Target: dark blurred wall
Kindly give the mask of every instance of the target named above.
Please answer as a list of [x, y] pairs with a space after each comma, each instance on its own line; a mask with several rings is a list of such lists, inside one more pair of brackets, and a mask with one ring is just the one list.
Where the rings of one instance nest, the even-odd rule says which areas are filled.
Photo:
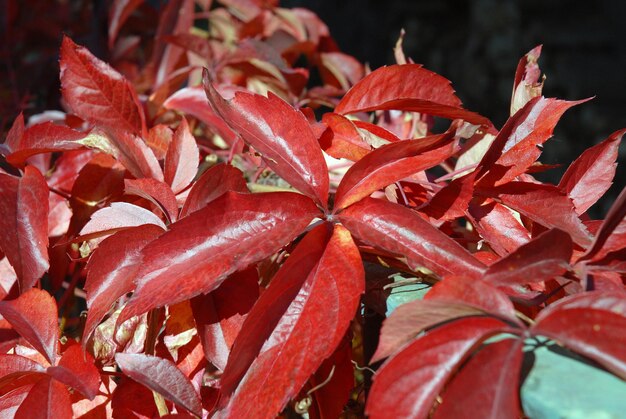
[[[375, 67], [394, 63], [392, 49], [402, 27], [406, 30], [404, 45], [407, 56], [450, 79], [466, 107], [491, 118], [497, 126], [502, 126], [508, 115], [513, 78], [518, 59], [537, 44], [544, 44], [540, 65], [547, 78], [543, 95], [572, 100], [595, 96], [594, 100], [568, 111], [555, 131], [555, 138], [546, 144], [543, 162], [568, 164], [586, 148], [602, 140], [614, 131], [626, 127], [626, 45], [624, 31], [626, 20], [626, 1], [614, 0], [595, 1], [539, 0], [433, 0], [284, 0], [282, 4], [289, 7], [301, 6], [314, 10], [327, 24], [342, 50]], [[602, 216], [612, 201], [626, 184], [626, 147], [622, 145], [617, 176], [609, 198], [602, 201], [593, 211], [595, 217]], [[564, 168], [547, 174], [552, 182], [558, 182]]]

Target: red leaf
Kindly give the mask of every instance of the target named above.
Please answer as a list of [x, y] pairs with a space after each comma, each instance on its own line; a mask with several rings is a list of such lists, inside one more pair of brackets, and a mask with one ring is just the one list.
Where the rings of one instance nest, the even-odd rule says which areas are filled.
[[166, 217], [171, 222], [176, 221], [178, 217], [178, 204], [175, 196], [171, 188], [166, 184], [157, 180], [148, 178], [142, 179], [125, 179], [124, 182], [126, 194], [139, 196], [153, 203]]
[[562, 177], [559, 186], [572, 200], [578, 214], [582, 214], [598, 200], [609, 188], [615, 175], [616, 163], [620, 141], [626, 130], [621, 130], [614, 133], [601, 143], [588, 149], [573, 162]]
[[122, 196], [124, 183], [123, 182], [125, 171], [120, 164], [107, 154], [98, 153], [79, 172], [75, 182], [72, 186], [70, 204], [72, 211], [72, 216], [68, 230], [69, 237], [76, 235], [80, 231], [91, 216], [95, 212], [100, 208], [107, 205], [110, 201], [118, 199]]
[[80, 235], [80, 239], [84, 240], [105, 235], [110, 234], [123, 229], [149, 224], [157, 226], [166, 231], [166, 225], [153, 213], [141, 207], [123, 202], [113, 202], [111, 206], [100, 209], [93, 214], [90, 220], [81, 231]]
[[358, 161], [373, 149], [362, 137], [355, 126], [352, 121], [341, 115], [329, 112], [324, 114], [321, 121], [328, 126], [333, 134], [330, 140], [330, 144], [326, 144], [322, 147], [326, 153], [335, 158], [346, 158], [353, 161]]
[[476, 172], [472, 172], [467, 175], [453, 180], [437, 192], [424, 208], [419, 208], [419, 211], [437, 220], [448, 221], [464, 216], [473, 197], [474, 183]]
[[[310, 417], [318, 417], [322, 419], [332, 419], [341, 417], [344, 407], [350, 398], [350, 394], [355, 386], [354, 369], [352, 362], [352, 347], [351, 334], [349, 333], [344, 338], [335, 352], [328, 358], [323, 363], [309, 381], [311, 388], [317, 388], [312, 394], [314, 401], [314, 405], [309, 410]], [[318, 416], [314, 416], [313, 409], [317, 411]]]
[[77, 141], [85, 137], [86, 133], [76, 131], [68, 127], [56, 124], [52, 122], [43, 123], [35, 125], [26, 129], [17, 144], [11, 145], [11, 153], [7, 157], [7, 161], [14, 166], [21, 167], [25, 164], [27, 159], [32, 156], [37, 154], [55, 151], [80, 149], [85, 147]]
[[191, 181], [195, 178], [198, 170], [199, 152], [195, 139], [191, 133], [187, 121], [183, 118], [173, 137], [172, 141], [169, 146], [165, 159], [165, 171], [164, 169], [165, 182], [172, 186], [173, 193], [178, 193], [187, 187]]
[[25, 385], [27, 386], [22, 386], [12, 391], [0, 396], [0, 411], [8, 418], [14, 418], [16, 412], [19, 407], [23, 402], [27, 396], [33, 386], [34, 385]]
[[585, 247], [590, 244], [591, 238], [584, 225], [579, 218], [570, 199], [552, 185], [521, 182], [511, 182], [505, 185], [491, 189], [488, 193], [508, 207], [516, 211], [547, 228], [556, 228], [567, 232], [575, 243]]
[[537, 318], [531, 331], [537, 335], [543, 335], [555, 340], [561, 344], [592, 359], [623, 379], [626, 379], [626, 354], [624, 350], [626, 343], [626, 297], [623, 293], [610, 293], [595, 292], [580, 294], [565, 298], [543, 310]]
[[219, 164], [212, 167], [202, 174], [193, 185], [183, 206], [180, 217], [184, 217], [204, 207], [211, 202], [228, 191], [241, 192], [248, 192], [246, 182], [241, 171], [230, 165], [226, 164]]
[[277, 96], [269, 92], [268, 97], [238, 91], [229, 102], [222, 98], [212, 85], [207, 70], [204, 74], [204, 83], [207, 96], [213, 107], [232, 128], [249, 144], [264, 157], [266, 164], [295, 188], [316, 201], [320, 206], [325, 207], [327, 202], [329, 187], [328, 170], [321, 149], [305, 116]]
[[436, 300], [467, 304], [480, 309], [484, 312], [500, 318], [514, 324], [521, 324], [516, 316], [514, 306], [506, 295], [490, 284], [482, 279], [470, 279], [464, 276], [448, 277], [434, 285], [430, 291], [424, 296], [424, 301]]
[[150, 148], [140, 137], [125, 132], [111, 138], [112, 144], [115, 148], [112, 152], [112, 154], [135, 178], [152, 178], [160, 181], [164, 180], [163, 172], [156, 157]]
[[142, 258], [142, 249], [149, 243], [163, 233], [163, 229], [151, 224], [147, 224], [119, 232], [103, 240], [90, 258], [86, 268], [87, 274], [85, 285], [87, 296], [88, 316], [85, 324], [82, 342], [84, 347], [94, 330], [110, 309], [114, 302], [120, 297], [133, 290], [135, 286], [133, 279], [140, 266]]
[[111, 401], [112, 416], [115, 418], [151, 418], [160, 416], [158, 409], [154, 401], [154, 397], [153, 392], [142, 385], [123, 376], [119, 381], [113, 393]]
[[[333, 353], [341, 341], [359, 304], [361, 294], [364, 290], [364, 273], [358, 249], [353, 242], [348, 231], [341, 226], [335, 225], [332, 237], [328, 238], [328, 226], [322, 225], [310, 233], [315, 243], [321, 239], [326, 243], [320, 259], [311, 271], [303, 277], [298, 278], [283, 270], [283, 274], [277, 274], [267, 291], [263, 293], [248, 317], [252, 319], [264, 318], [275, 326], [269, 337], [252, 363], [223, 413], [230, 417], [249, 417], [253, 415], [270, 418], [278, 414], [289, 400], [294, 397], [323, 361]], [[279, 304], [282, 308], [287, 307], [277, 323], [277, 313], [267, 313], [265, 309], [271, 301], [277, 302], [281, 300]], [[245, 322], [239, 336], [255, 333]], [[313, 325], [324, 325], [324, 333], [318, 333]], [[283, 291], [293, 295], [294, 290], [296, 294], [291, 303]], [[233, 349], [231, 357], [236, 363], [236, 354]], [[263, 412], [259, 413], [258, 406], [263, 406]], [[231, 368], [227, 365], [225, 376]], [[301, 286], [293, 286], [293, 281]]]
[[383, 323], [377, 349], [369, 363], [375, 363], [395, 353], [423, 331], [437, 325], [453, 319], [459, 319], [463, 317], [483, 315], [485, 311], [463, 303], [456, 302], [433, 300], [415, 300], [399, 306]]
[[56, 357], [56, 352], [58, 335], [57, 314], [57, 308], [54, 298], [46, 292], [35, 288], [27, 291], [15, 300], [7, 301], [0, 301], [0, 314], [12, 325], [14, 329], [38, 351], [45, 356], [50, 363], [54, 364]]
[[213, 365], [223, 371], [226, 365], [230, 351], [236, 337], [241, 329], [244, 319], [259, 296], [258, 274], [255, 266], [240, 272], [234, 272], [220, 287], [208, 294], [194, 297], [191, 301], [191, 306], [205, 356]]
[[384, 321], [378, 347], [371, 361], [376, 362], [394, 353], [424, 330], [445, 322], [463, 317], [489, 314], [513, 324], [520, 324], [515, 314], [514, 306], [505, 294], [483, 280], [460, 276], [449, 277], [437, 283], [425, 296], [423, 300], [417, 300], [401, 305]]
[[[243, 194], [228, 192], [209, 205], [172, 225], [170, 230], [145, 248], [142, 266], [137, 275], [137, 290], [118, 319], [119, 324], [131, 317], [145, 312], [153, 308], [182, 301], [214, 289], [230, 274], [270, 255], [301, 233], [314, 217], [319, 216], [319, 211], [309, 198], [293, 193]], [[173, 280], [177, 285], [177, 291], [174, 295], [170, 289]]]
[[62, 43], [60, 64], [61, 72], [61, 81], [63, 98], [76, 115], [89, 122], [106, 128], [117, 134], [124, 132], [146, 136], [145, 118], [137, 96], [130, 84], [124, 77], [107, 64], [93, 56], [86, 48], [76, 45], [69, 37], [65, 36]]
[[539, 146], [551, 137], [554, 128], [565, 111], [571, 107], [586, 101], [564, 101], [550, 98], [536, 97], [529, 102], [506, 122], [485, 154], [479, 164], [477, 171], [479, 171], [478, 182], [481, 186], [501, 185], [511, 181], [525, 172], [537, 159], [541, 153]]
[[70, 395], [67, 389], [64, 385], [50, 377], [46, 377], [35, 384], [30, 391], [16, 412], [15, 419], [27, 419], [38, 418], [47, 419], [71, 419], [73, 416]]
[[3, 155], [7, 155], [14, 150], [18, 149], [23, 137], [25, 129], [25, 124], [24, 119], [23, 112], [20, 113], [13, 122], [12, 126], [7, 133], [4, 143], [0, 145], [0, 151]]
[[148, 136], [146, 139], [146, 143], [150, 148], [157, 159], [158, 160], [164, 160], [168, 149], [173, 137], [173, 131], [166, 125], [162, 124], [158, 124], [149, 129]]
[[216, 113], [207, 101], [207, 95], [202, 87], [187, 87], [177, 91], [163, 103], [163, 107], [167, 109], [173, 109], [188, 115], [192, 115], [206, 124], [209, 128], [215, 130], [231, 147], [239, 137]]
[[626, 188], [624, 188], [609, 210], [605, 219], [599, 228], [592, 244], [584, 255], [577, 261], [590, 260], [599, 260], [610, 252], [614, 252], [626, 248]]
[[486, 270], [484, 280], [495, 284], [512, 285], [520, 285], [545, 281], [560, 275], [569, 270], [569, 262], [572, 255], [573, 245], [569, 234], [557, 229], [552, 229], [540, 235], [492, 265]]
[[451, 133], [433, 136], [420, 139], [401, 141], [385, 145], [371, 152], [358, 161], [347, 171], [337, 189], [335, 197], [335, 211], [338, 211], [370, 195], [374, 192], [404, 178], [439, 164], [452, 155], [457, 149]]
[[541, 95], [543, 86], [543, 80], [540, 81], [541, 72], [537, 63], [541, 54], [542, 46], [538, 45], [522, 57], [519, 62], [516, 70], [511, 101], [510, 114], [513, 115], [529, 101], [533, 98]]
[[143, 354], [135, 354], [117, 353], [115, 357], [117, 364], [124, 374], [136, 381], [157, 392], [167, 399], [186, 409], [197, 416], [201, 416], [202, 412], [202, 407], [200, 399], [191, 382], [171, 361], [156, 357]]
[[4, 392], [3, 386], [15, 380], [19, 376], [31, 373], [37, 373], [44, 374], [45, 370], [43, 366], [37, 362], [29, 358], [20, 355], [12, 354], [2, 354], [0, 357], [0, 387]]
[[423, 219], [416, 212], [396, 204], [370, 198], [366, 198], [347, 208], [338, 215], [339, 220], [357, 237], [370, 245], [407, 258], [409, 265], [414, 269], [420, 266], [424, 266], [441, 276], [449, 274], [464, 275], [474, 278], [481, 276], [485, 268], [482, 264], [463, 247]]
[[14, 269], [18, 278], [20, 291], [24, 292], [34, 286], [37, 281], [49, 269], [48, 252], [48, 187], [45, 180], [36, 168], [26, 166], [23, 177], [19, 178], [4, 174], [0, 174], [0, 228], [0, 246]]
[[143, 0], [114, 0], [109, 10], [108, 46], [110, 50], [113, 49], [116, 39], [120, 29], [136, 8], [143, 3]]
[[[475, 204], [471, 202], [468, 208], [467, 216], [480, 235], [498, 255], [506, 255], [512, 252], [525, 243], [529, 241], [531, 237], [530, 233], [513, 214], [511, 210], [496, 202], [490, 202], [480, 205]], [[506, 231], [506, 235], [501, 233]]]
[[433, 403], [452, 374], [466, 357], [471, 350], [484, 340], [507, 325], [493, 318], [476, 318], [472, 317], [447, 324], [425, 334], [407, 346], [399, 353], [387, 361], [376, 373], [366, 407], [366, 413], [371, 419], [397, 417], [413, 417], [418, 418], [427, 417]]
[[479, 115], [462, 108], [461, 102], [455, 94], [449, 80], [435, 73], [425, 69], [420, 64], [395, 65], [379, 68], [355, 84], [347, 93], [335, 108], [335, 113], [347, 114], [377, 110], [389, 110], [393, 109], [416, 112], [453, 119], [459, 118], [475, 124], [491, 125], [490, 121]]
[[[239, 333], [235, 341], [232, 353], [229, 358], [229, 363], [221, 379], [222, 392], [227, 395], [231, 394], [259, 353], [264, 344], [300, 291], [304, 281], [319, 263], [325, 249], [331, 236], [331, 231], [325, 223], [308, 233], [295, 249], [273, 278], [270, 286], [262, 295], [253, 308], [242, 326], [243, 333]], [[288, 281], [284, 278], [298, 278], [299, 280]]]
[[66, 349], [58, 364], [47, 369], [47, 373], [57, 380], [77, 390], [92, 401], [98, 393], [101, 381], [99, 372], [94, 364], [94, 360], [90, 353], [83, 352], [80, 345], [76, 344]]
[[523, 341], [516, 339], [508, 339], [489, 344], [475, 354], [453, 379], [443, 395], [443, 403], [435, 410], [434, 418], [472, 418], [481, 419], [485, 418], [498, 419], [505, 417], [520, 417], [519, 385], [523, 354], [522, 349]]

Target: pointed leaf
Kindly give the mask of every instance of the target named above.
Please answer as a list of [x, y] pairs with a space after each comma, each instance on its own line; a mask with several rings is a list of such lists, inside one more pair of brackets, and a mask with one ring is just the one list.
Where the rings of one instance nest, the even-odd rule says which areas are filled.
[[58, 335], [57, 314], [57, 308], [54, 298], [46, 292], [35, 288], [27, 291], [15, 300], [7, 301], [0, 301], [0, 314], [12, 325], [14, 329], [38, 351], [45, 356], [50, 363], [54, 364], [56, 357], [56, 352]]
[[414, 211], [396, 204], [370, 198], [366, 198], [347, 208], [338, 215], [338, 219], [357, 237], [370, 245], [407, 258], [409, 265], [414, 269], [420, 266], [424, 266], [441, 276], [449, 274], [466, 275], [472, 278], [479, 277], [485, 268], [483, 264], [479, 261], [460, 245], [426, 221]]
[[24, 292], [34, 286], [37, 281], [49, 269], [48, 252], [48, 187], [45, 180], [38, 170], [30, 166], [26, 166], [23, 177], [19, 178], [0, 173], [0, 230], [0, 247], [13, 267], [18, 278], [20, 291]]
[[[331, 236], [331, 229], [325, 224], [314, 229], [305, 236], [278, 271], [272, 279], [271, 285], [253, 307], [250, 314], [242, 326], [243, 333], [238, 334], [226, 369], [221, 379], [221, 387], [224, 394], [229, 395], [233, 393], [242, 378], [279, 322], [302, 288], [303, 283], [319, 263]], [[286, 278], [296, 278], [299, 280], [290, 280]]]
[[343, 209], [378, 190], [400, 180], [439, 164], [452, 155], [457, 149], [451, 133], [414, 140], [401, 141], [385, 145], [371, 152], [358, 161], [347, 171], [337, 189], [335, 197], [335, 212]]
[[4, 385], [9, 383], [19, 376], [31, 373], [45, 373], [45, 370], [43, 366], [37, 362], [29, 358], [20, 355], [12, 354], [2, 354], [0, 357], [0, 390]]
[[554, 128], [565, 111], [574, 106], [587, 101], [565, 101], [551, 98], [537, 97], [531, 100], [505, 123], [479, 164], [479, 181], [480, 186], [500, 185], [510, 182], [523, 173], [535, 162], [541, 153], [540, 146], [552, 136]]
[[207, 95], [213, 107], [232, 128], [249, 144], [264, 157], [266, 164], [295, 188], [316, 201], [320, 206], [325, 207], [328, 196], [329, 185], [328, 170], [321, 149], [305, 116], [286, 102], [270, 92], [268, 97], [238, 91], [231, 100], [224, 100], [213, 86], [205, 69], [204, 76], [204, 83]]
[[99, 371], [94, 364], [94, 360], [90, 353], [83, 352], [80, 345], [76, 344], [66, 349], [59, 361], [58, 365], [49, 367], [46, 372], [57, 380], [77, 390], [92, 401], [98, 393], [101, 381]]
[[171, 361], [153, 356], [141, 354], [135, 354], [117, 353], [115, 358], [118, 365], [124, 374], [154, 391], [157, 392], [167, 399], [186, 409], [197, 416], [201, 416], [202, 412], [202, 407], [200, 399], [191, 382]]
[[395, 65], [379, 68], [355, 84], [347, 93], [336, 107], [335, 112], [341, 114], [347, 114], [377, 110], [399, 110], [416, 112], [453, 119], [459, 118], [475, 124], [492, 125], [486, 118], [462, 108], [460, 99], [455, 95], [449, 80], [435, 73], [425, 69], [420, 64], [405, 64]]
[[328, 144], [324, 144], [322, 147], [326, 153], [335, 158], [346, 158], [353, 161], [358, 161], [373, 149], [363, 138], [352, 121], [342, 115], [328, 112], [324, 114], [322, 118], [322, 122], [329, 127], [332, 133], [332, 137]]
[[452, 276], [436, 283], [425, 296], [423, 301], [428, 301], [435, 300], [466, 304], [480, 309], [484, 312], [507, 321], [513, 324], [522, 324], [516, 317], [514, 306], [506, 294], [499, 290], [489, 283], [482, 279], [471, 279], [465, 276]]
[[178, 204], [175, 196], [171, 188], [165, 183], [149, 178], [141, 179], [124, 179], [124, 189], [126, 194], [139, 196], [151, 202], [163, 212], [167, 219], [173, 222], [177, 220], [178, 216]]
[[208, 294], [196, 296], [190, 300], [192, 310], [199, 336], [206, 358], [215, 366], [223, 371], [226, 365], [230, 351], [236, 337], [240, 331], [244, 320], [259, 296], [259, 276], [255, 266], [242, 271], [233, 273], [220, 287]]
[[453, 379], [443, 395], [443, 403], [436, 409], [434, 419], [454, 418], [483, 419], [518, 418], [520, 414], [519, 385], [523, 354], [522, 349], [523, 341], [518, 339], [506, 339], [488, 345], [475, 354]]
[[118, 33], [125, 22], [137, 7], [143, 3], [143, 0], [114, 0], [109, 10], [108, 44], [109, 50], [113, 49]]
[[[263, 406], [263, 417], [271, 418], [280, 412], [287, 402], [296, 395], [309, 378], [327, 357], [331, 356], [341, 341], [359, 304], [361, 294], [364, 290], [364, 273], [358, 249], [353, 242], [348, 231], [341, 226], [335, 225], [332, 237], [328, 241], [319, 261], [306, 277], [298, 281], [302, 286], [276, 325], [273, 313], [267, 317], [276, 326], [246, 373], [230, 401], [224, 413], [232, 417], [248, 417], [259, 413], [258, 406]], [[271, 298], [281, 296], [283, 290], [290, 289], [295, 278], [289, 275], [275, 277], [268, 290], [263, 293], [248, 318], [263, 316], [257, 307], [267, 307]], [[324, 333], [318, 333], [312, 325], [324, 325]], [[252, 331], [244, 325], [241, 335]], [[328, 229], [323, 224], [317, 229]], [[314, 230], [309, 234], [318, 234]]]
[[621, 130], [612, 134], [604, 141], [588, 149], [573, 162], [562, 177], [559, 186], [572, 200], [578, 214], [583, 214], [608, 190], [612, 183], [615, 173], [620, 142], [626, 130]]
[[609, 293], [596, 292], [575, 295], [561, 300], [541, 312], [532, 329], [533, 333], [545, 336], [555, 340], [560, 344], [592, 359], [623, 379], [626, 379], [626, 354], [623, 350], [626, 346], [626, 336], [623, 332], [626, 327], [626, 297], [620, 293]]
[[483, 280], [477, 279], [473, 280], [463, 276], [456, 277], [452, 276], [445, 279], [435, 284], [425, 296], [423, 300], [416, 300], [405, 304], [399, 307], [384, 321], [377, 350], [370, 362], [375, 362], [394, 353], [424, 330], [445, 322], [468, 316], [475, 316], [488, 314], [502, 319], [514, 324], [520, 324], [515, 315], [514, 306], [505, 294]]
[[457, 320], [464, 317], [484, 315], [484, 311], [472, 306], [463, 303], [437, 300], [414, 300], [398, 307], [388, 318], [384, 320], [380, 335], [378, 346], [369, 363], [374, 363], [394, 354], [425, 330], [452, 320]]
[[419, 211], [426, 214], [435, 219], [442, 221], [449, 221], [464, 216], [473, 197], [474, 183], [476, 172], [472, 172], [467, 175], [454, 179], [448, 184], [438, 191], [435, 194], [425, 207], [419, 209]]
[[569, 262], [572, 255], [573, 245], [569, 234], [557, 229], [551, 229], [523, 245], [513, 252], [490, 266], [485, 273], [484, 280], [495, 284], [512, 285], [520, 285], [545, 281], [562, 274], [569, 269]]
[[70, 395], [67, 389], [64, 385], [50, 377], [46, 377], [35, 384], [30, 391], [16, 412], [15, 419], [30, 419], [34, 418], [51, 419], [71, 419], [73, 416]]
[[494, 199], [498, 199], [501, 203], [540, 224], [548, 228], [556, 228], [567, 232], [575, 243], [585, 247], [591, 243], [591, 237], [576, 213], [570, 199], [552, 185], [521, 182], [511, 182], [505, 185], [492, 189], [488, 192]]
[[18, 143], [11, 146], [11, 153], [7, 157], [7, 161], [14, 166], [19, 167], [23, 166], [28, 158], [37, 154], [55, 151], [80, 149], [84, 147], [78, 141], [87, 135], [86, 133], [77, 131], [65, 126], [56, 124], [52, 122], [47, 122], [40, 124], [34, 125], [25, 130]]
[[212, 167], [202, 174], [192, 187], [181, 211], [181, 218], [186, 216], [204, 207], [212, 201], [225, 193], [229, 191], [240, 192], [248, 192], [246, 182], [241, 171], [230, 165], [226, 164], [219, 164]]
[[121, 231], [103, 240], [90, 258], [86, 267], [87, 275], [85, 286], [88, 311], [87, 319], [85, 324], [82, 342], [84, 347], [96, 327], [104, 317], [118, 298], [133, 290], [135, 286], [133, 279], [140, 266], [142, 259], [142, 249], [165, 231], [161, 228], [151, 224], [147, 224]]
[[173, 193], [178, 193], [187, 187], [191, 181], [195, 178], [198, 170], [198, 164], [200, 156], [196, 141], [189, 129], [187, 121], [183, 118], [173, 137], [172, 141], [169, 146], [165, 159], [165, 171], [164, 169], [165, 182], [172, 186]]
[[214, 130], [232, 147], [239, 137], [230, 127], [213, 109], [207, 100], [207, 96], [203, 88], [199, 87], [186, 87], [177, 91], [163, 103], [163, 108], [176, 110], [185, 114], [193, 116], [207, 125], [210, 129]]
[[[118, 324], [134, 315], [143, 313], [153, 308], [182, 301], [217, 288], [228, 275], [270, 255], [300, 234], [313, 218], [319, 215], [319, 210], [309, 198], [293, 193], [241, 194], [229, 192], [214, 201], [209, 205], [172, 225], [170, 230], [145, 248], [142, 266], [137, 275], [137, 290], [120, 316]], [[176, 283], [177, 291], [174, 296], [170, 290], [171, 285]]]
[[542, 45], [538, 45], [526, 54], [519, 61], [515, 76], [511, 101], [510, 114], [512, 116], [529, 101], [533, 98], [541, 95], [543, 86], [543, 80], [540, 81], [541, 71], [537, 63], [541, 53]]
[[[499, 203], [493, 201], [480, 205], [470, 202], [467, 215], [472, 224], [480, 235], [499, 256], [507, 255], [529, 241], [531, 237], [530, 233], [513, 213], [513, 211]], [[507, 234], [501, 234], [504, 230]]]
[[61, 72], [61, 81], [63, 98], [76, 115], [96, 125], [102, 126], [115, 133], [126, 132], [143, 136], [146, 132], [144, 115], [136, 94], [128, 81], [120, 74], [107, 64], [93, 56], [86, 48], [77, 45], [69, 38], [65, 36], [62, 43], [60, 64]]
[[163, 230], [167, 230], [163, 221], [153, 213], [141, 207], [123, 202], [114, 202], [108, 207], [103, 208], [94, 213], [89, 221], [81, 231], [80, 236], [83, 240], [89, 237], [96, 237], [114, 233], [119, 230], [147, 224], [151, 224], [159, 227]]
[[460, 320], [445, 325], [428, 332], [407, 346], [399, 353], [387, 361], [376, 373], [366, 407], [366, 414], [373, 419], [394, 417], [403, 418], [426, 418], [435, 400], [450, 377], [473, 348], [491, 335], [498, 333], [506, 324], [496, 319], [476, 317]]
[[620, 250], [626, 247], [626, 188], [624, 188], [609, 210], [605, 219], [596, 233], [594, 240], [592, 244], [587, 251], [579, 260], [579, 262], [585, 260], [599, 260], [608, 253]]

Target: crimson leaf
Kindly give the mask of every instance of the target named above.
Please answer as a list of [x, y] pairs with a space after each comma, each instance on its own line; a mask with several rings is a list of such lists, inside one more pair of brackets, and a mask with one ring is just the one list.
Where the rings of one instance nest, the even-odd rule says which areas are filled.
[[[173, 224], [168, 232], [143, 249], [144, 260], [137, 276], [137, 290], [118, 319], [119, 324], [131, 317], [145, 312], [153, 308], [182, 301], [214, 289], [230, 274], [270, 255], [296, 237], [320, 212], [309, 198], [293, 193], [243, 194], [228, 192], [210, 204]], [[174, 295], [170, 290], [171, 285], [176, 283], [177, 291]]]
[[186, 376], [169, 360], [153, 356], [142, 354], [135, 354], [117, 353], [115, 358], [118, 365], [125, 375], [153, 390], [157, 392], [167, 399], [186, 409], [197, 416], [201, 416], [202, 410], [201, 401], [192, 384]]
[[24, 292], [34, 286], [36, 282], [49, 269], [48, 252], [48, 188], [45, 180], [37, 169], [27, 166], [22, 177], [18, 178], [0, 173], [0, 230], [0, 247], [13, 267], [18, 278], [20, 291]]
[[418, 338], [386, 362], [376, 373], [366, 407], [366, 414], [373, 419], [395, 417], [427, 417], [433, 403], [450, 377], [470, 351], [489, 336], [495, 334], [506, 325], [501, 321], [487, 317], [471, 317], [450, 323], [435, 329]]
[[359, 160], [347, 171], [337, 189], [335, 197], [335, 212], [343, 209], [378, 190], [397, 181], [441, 163], [456, 151], [456, 144], [453, 140], [451, 133], [441, 135], [437, 135], [415, 140], [401, 141], [385, 145], [371, 152]]
[[485, 266], [460, 245], [426, 221], [414, 211], [396, 204], [371, 198], [366, 198], [344, 210], [338, 215], [339, 220], [358, 238], [375, 247], [406, 257], [409, 264], [414, 269], [420, 266], [424, 266], [441, 276], [449, 274], [464, 275], [474, 278], [481, 276]]
[[57, 314], [57, 307], [54, 298], [45, 291], [34, 288], [24, 293], [14, 300], [8, 301], [0, 301], [0, 314], [12, 325], [14, 329], [38, 351], [53, 365], [55, 361], [58, 335]]
[[315, 200], [320, 206], [325, 207], [329, 189], [328, 170], [321, 149], [305, 116], [277, 96], [269, 92], [268, 97], [238, 91], [231, 100], [226, 100], [220, 96], [209, 79], [208, 70], [204, 71], [204, 83], [207, 95], [213, 107], [232, 128], [249, 144], [263, 156], [268, 166], [298, 190]]
[[[335, 225], [331, 239], [322, 240], [327, 242], [320, 259], [312, 270], [298, 281], [294, 281], [295, 277], [286, 273], [274, 278], [268, 290], [263, 293], [248, 318], [263, 317], [269, 304], [282, 297], [281, 306], [285, 305], [284, 291], [293, 290], [292, 281], [301, 285], [293, 300], [285, 299], [291, 302], [276, 325], [275, 313], [268, 314], [266, 318], [276, 326], [249, 368], [231, 399], [224, 413], [231, 417], [249, 417], [254, 414], [259, 414], [258, 406], [263, 406], [262, 417], [270, 418], [278, 414], [289, 400], [295, 396], [308, 379], [318, 368], [324, 359], [331, 356], [341, 341], [360, 301], [360, 295], [364, 290], [364, 273], [358, 249], [353, 242], [348, 231], [340, 225]], [[313, 325], [324, 325], [324, 333], [317, 333]], [[244, 325], [240, 335], [255, 332]], [[328, 230], [328, 226], [323, 225], [310, 233], [316, 235], [319, 230]], [[236, 362], [236, 352], [231, 356]], [[229, 370], [228, 364], [225, 373]]]
[[65, 36], [62, 41], [60, 66], [62, 91], [64, 100], [72, 109], [75, 114], [92, 123], [106, 128], [115, 133], [126, 132], [138, 135], [146, 135], [145, 119], [143, 111], [136, 95], [129, 82], [120, 74], [105, 63], [92, 55], [86, 48], [76, 45], [69, 37]]
[[621, 130], [612, 134], [604, 141], [586, 150], [571, 164], [561, 179], [559, 186], [572, 200], [578, 214], [582, 214], [598, 200], [608, 189], [612, 183], [616, 168], [616, 160], [621, 139], [626, 130]]
[[453, 119], [459, 118], [475, 124], [492, 125], [486, 118], [462, 108], [460, 99], [455, 95], [449, 80], [435, 73], [425, 69], [420, 64], [405, 64], [403, 65], [394, 65], [380, 68], [374, 71], [354, 85], [346, 94], [335, 109], [335, 113], [346, 114], [377, 110], [389, 110], [393, 109], [416, 112]]
[[544, 281], [562, 274], [569, 269], [569, 262], [572, 255], [572, 242], [569, 234], [557, 229], [552, 229], [540, 235], [529, 242], [521, 246], [513, 252], [490, 266], [485, 274], [485, 280], [493, 283], [511, 285], [519, 285]]

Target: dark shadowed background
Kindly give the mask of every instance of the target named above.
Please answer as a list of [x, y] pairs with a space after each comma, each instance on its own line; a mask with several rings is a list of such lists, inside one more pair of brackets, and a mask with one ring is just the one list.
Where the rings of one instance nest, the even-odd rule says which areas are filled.
[[[392, 49], [402, 27], [406, 30], [404, 45], [407, 56], [450, 79], [467, 108], [485, 115], [500, 128], [508, 115], [513, 76], [519, 58], [534, 46], [543, 43], [543, 53], [539, 63], [547, 78], [543, 95], [572, 100], [595, 96], [594, 100], [574, 108], [567, 112], [555, 131], [555, 138], [547, 143], [542, 159], [543, 163], [564, 163], [565, 167], [547, 172], [542, 179], [557, 182], [567, 165], [586, 148], [606, 138], [610, 133], [626, 126], [626, 44], [624, 34], [626, 18], [626, 1], [614, 0], [592, 1], [540, 0], [284, 0], [280, 3], [286, 7], [306, 7], [317, 13], [327, 24], [341, 49], [375, 68], [394, 62]], [[58, 107], [58, 49], [61, 29], [69, 30], [74, 39], [100, 56], [104, 56], [103, 40], [106, 35], [106, 1], [28, 0], [28, 8], [19, 0], [0, 0], [0, 131], [6, 131], [16, 114], [16, 109], [24, 109], [27, 115]], [[602, 216], [626, 183], [626, 146], [621, 146], [620, 163], [614, 185], [607, 197], [591, 209], [594, 217]], [[92, 14], [86, 12], [85, 3], [92, 3]]]

